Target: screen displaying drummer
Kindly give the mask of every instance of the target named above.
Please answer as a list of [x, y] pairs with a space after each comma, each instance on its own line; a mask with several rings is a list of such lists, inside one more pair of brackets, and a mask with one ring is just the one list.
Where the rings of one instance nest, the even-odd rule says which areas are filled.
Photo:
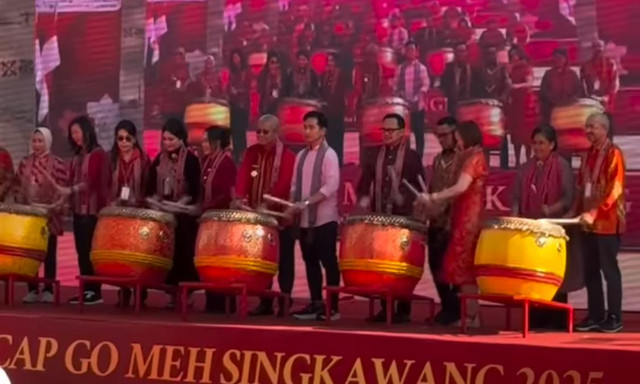
[[[326, 272], [326, 282], [328, 286], [340, 286], [340, 274], [337, 257], [337, 247], [338, 223], [340, 219], [338, 207], [338, 193], [340, 181], [340, 168], [337, 154], [327, 143], [325, 137], [328, 127], [326, 116], [322, 112], [312, 111], [304, 115], [304, 137], [307, 145], [297, 156], [291, 188], [291, 194], [294, 204], [288, 208], [285, 215], [299, 219], [300, 233], [300, 245], [306, 269], [307, 279], [311, 297], [311, 303], [303, 309], [293, 314], [298, 320], [326, 320], [322, 295], [323, 279], [321, 264]], [[338, 298], [335, 294], [330, 311], [331, 320], [339, 320]]]
[[[295, 160], [295, 154], [283, 144], [279, 137], [280, 121], [275, 115], [263, 115], [258, 122], [258, 127], [256, 131], [258, 143], [251, 146], [246, 150], [237, 175], [233, 207], [250, 210], [259, 209], [264, 207], [272, 211], [283, 211], [285, 206], [266, 202], [263, 197], [266, 193], [278, 199], [287, 200], [289, 198]], [[290, 295], [293, 289], [294, 277], [294, 250], [295, 240], [291, 220], [280, 219], [279, 244], [280, 244], [278, 281], [281, 292]], [[251, 311], [249, 315], [272, 315], [273, 311], [271, 299], [263, 299], [258, 307]], [[281, 301], [279, 308], [279, 314], [283, 314], [284, 305]]]
[[[410, 217], [413, 213], [413, 204], [416, 197], [403, 183], [404, 179], [417, 190], [421, 189], [421, 185], [424, 181], [424, 172], [421, 161], [420, 155], [409, 147], [409, 141], [405, 134], [405, 119], [398, 114], [389, 114], [384, 117], [382, 124], [384, 145], [380, 147], [375, 162], [363, 163], [362, 174], [357, 188], [358, 202], [361, 209], [369, 210], [374, 213]], [[398, 303], [393, 321], [397, 323], [410, 322], [411, 303], [402, 301]], [[383, 300], [383, 309], [370, 320], [377, 322], [383, 322], [387, 319]]]

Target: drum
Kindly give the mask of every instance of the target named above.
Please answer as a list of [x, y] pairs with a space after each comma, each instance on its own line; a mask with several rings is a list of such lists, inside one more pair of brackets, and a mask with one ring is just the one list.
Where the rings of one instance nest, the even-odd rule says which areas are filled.
[[458, 102], [457, 111], [457, 119], [462, 122], [465, 121], [474, 121], [481, 129], [483, 137], [483, 145], [485, 149], [499, 149], [505, 134], [505, 117], [503, 112], [502, 105], [499, 101], [492, 99], [473, 99], [475, 100], [462, 101]]
[[446, 65], [454, 60], [454, 50], [451, 48], [443, 48], [427, 53], [427, 59], [426, 57], [427, 67], [430, 74], [435, 77], [441, 77], [445, 71]]
[[230, 110], [228, 104], [225, 100], [212, 99], [211, 102], [191, 104], [186, 108], [185, 115], [185, 122], [188, 132], [188, 140], [189, 144], [200, 145], [204, 132], [207, 128], [213, 125], [217, 125], [226, 128], [230, 128]]
[[345, 287], [388, 289], [394, 294], [407, 295], [411, 294], [423, 275], [426, 249], [426, 226], [404, 217], [373, 214], [375, 215], [350, 216], [346, 220], [342, 230], [340, 249], [340, 267]]
[[205, 213], [202, 217], [196, 244], [195, 264], [202, 281], [224, 285], [231, 284], [245, 284], [248, 290], [257, 291], [269, 289], [273, 278], [278, 271], [279, 249], [278, 225], [276, 220], [272, 217], [252, 212], [233, 210], [213, 210]]
[[110, 277], [137, 278], [143, 283], [162, 284], [173, 263], [175, 236], [174, 231], [176, 223], [173, 215], [152, 210], [123, 207], [107, 207], [101, 210], [93, 238], [91, 258], [96, 275]]
[[41, 264], [44, 260], [47, 252], [49, 235], [47, 211], [36, 207], [0, 203], [0, 248], [0, 275], [7, 275], [11, 274], [32, 277], [37, 275]]
[[323, 49], [313, 53], [310, 60], [311, 62], [311, 66], [315, 72], [319, 75], [321, 75], [325, 72], [328, 61], [329, 54], [335, 54], [338, 52], [334, 49]]
[[409, 105], [403, 99], [395, 97], [388, 97], [373, 100], [364, 104], [360, 110], [358, 119], [360, 131], [360, 144], [363, 146], [377, 146], [383, 144], [383, 133], [382, 128], [384, 116], [390, 113], [397, 113], [404, 117], [406, 124], [405, 135], [410, 136], [410, 114]]
[[489, 220], [483, 228], [476, 248], [475, 261], [476, 280], [482, 294], [510, 296], [546, 300], [552, 300], [564, 279], [566, 263], [566, 243], [568, 239], [563, 228], [545, 221], [505, 217]]
[[605, 112], [601, 103], [593, 99], [585, 98], [578, 100], [571, 105], [558, 107], [553, 109], [551, 117], [551, 124], [557, 131], [558, 146], [560, 151], [575, 152], [588, 150], [591, 145], [586, 136], [585, 127], [587, 119], [591, 114]]
[[322, 105], [320, 101], [315, 100], [292, 98], [285, 98], [280, 102], [278, 110], [278, 115], [281, 125], [281, 138], [286, 145], [305, 145], [304, 139], [303, 120], [304, 115], [310, 111], [322, 111]]
[[268, 55], [267, 52], [255, 52], [250, 54], [248, 58], [248, 64], [250, 68], [253, 75], [258, 76], [267, 62]]
[[396, 54], [391, 48], [387, 47], [379, 47], [377, 56], [378, 58], [378, 62], [381, 66], [383, 71], [383, 75], [384, 79], [393, 79], [395, 75], [397, 68]]

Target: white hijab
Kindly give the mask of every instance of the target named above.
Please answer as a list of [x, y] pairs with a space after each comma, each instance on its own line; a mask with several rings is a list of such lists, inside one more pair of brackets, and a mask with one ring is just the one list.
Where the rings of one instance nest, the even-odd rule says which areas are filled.
[[44, 138], [45, 146], [45, 154], [49, 153], [51, 149], [52, 143], [52, 134], [49, 128], [43, 127], [37, 127], [35, 131], [34, 130], [34, 134], [38, 132], [42, 134]]

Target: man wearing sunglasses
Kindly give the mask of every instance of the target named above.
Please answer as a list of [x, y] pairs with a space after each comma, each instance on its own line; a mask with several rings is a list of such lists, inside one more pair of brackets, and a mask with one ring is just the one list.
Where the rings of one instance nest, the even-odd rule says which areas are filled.
[[[267, 205], [263, 198], [264, 193], [288, 201], [295, 160], [295, 154], [283, 145], [279, 138], [280, 123], [278, 117], [271, 115], [263, 115], [258, 122], [258, 127], [256, 131], [258, 143], [249, 147], [246, 151], [237, 174], [233, 207], [242, 209], [247, 208], [253, 209], [266, 208], [272, 211], [282, 210], [283, 206]], [[278, 279], [281, 292], [290, 295], [293, 287], [294, 277], [294, 247], [295, 241], [291, 221], [280, 220], [279, 242], [280, 246]], [[249, 315], [273, 315], [273, 304], [271, 299], [263, 299], [257, 308], [251, 311]], [[284, 315], [284, 306], [281, 300], [279, 307], [279, 315]]]
[[[402, 180], [406, 180], [418, 190], [420, 190], [421, 180], [424, 181], [424, 171], [420, 155], [410, 147], [404, 118], [398, 114], [393, 113], [385, 116], [382, 123], [384, 145], [380, 147], [376, 156], [369, 162], [362, 163], [362, 174], [357, 189], [359, 209], [368, 210], [375, 213], [409, 217], [413, 215], [413, 203], [416, 197], [410, 190], [403, 185]], [[410, 322], [411, 302], [399, 301], [393, 321], [397, 323]], [[383, 322], [387, 320], [384, 301], [382, 310], [370, 320], [376, 322]]]

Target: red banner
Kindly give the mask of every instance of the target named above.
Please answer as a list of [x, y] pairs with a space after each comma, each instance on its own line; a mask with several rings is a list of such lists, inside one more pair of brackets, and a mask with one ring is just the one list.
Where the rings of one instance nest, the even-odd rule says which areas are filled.
[[[102, 321], [48, 317], [3, 315], [0, 319], [0, 365], [6, 370], [13, 384], [43, 383], [56, 384], [66, 383], [105, 384], [133, 382], [143, 383], [302, 384], [365, 383], [446, 384], [618, 384], [634, 382], [638, 352], [624, 347], [600, 349], [569, 335], [537, 336], [537, 342], [496, 336], [460, 339], [426, 335], [320, 330], [307, 327], [271, 327], [220, 325], [192, 325], [166, 322]], [[617, 339], [607, 340], [608, 347]]]

